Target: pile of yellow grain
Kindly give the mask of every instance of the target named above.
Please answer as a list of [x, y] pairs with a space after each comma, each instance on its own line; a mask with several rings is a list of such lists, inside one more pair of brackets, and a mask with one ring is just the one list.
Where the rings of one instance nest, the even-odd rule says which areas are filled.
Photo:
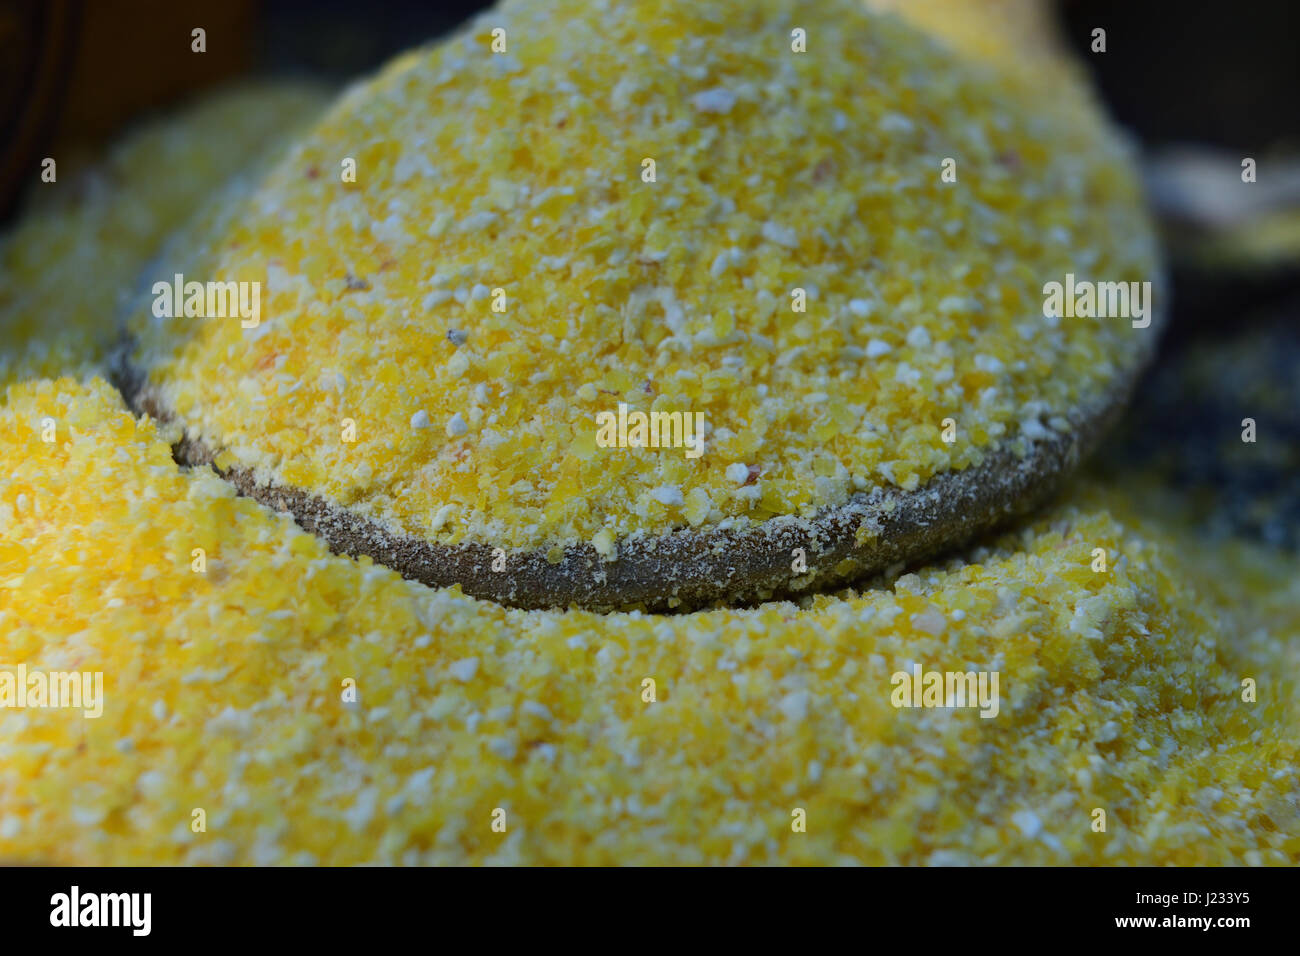
[[[1153, 236], [1126, 153], [1082, 99], [1070, 109], [1051, 108], [999, 71], [954, 55], [894, 16], [870, 15], [848, 0], [791, 9], [779, 0], [596, 3], [516, 0], [484, 13], [456, 37], [407, 54], [346, 94], [260, 185], [243, 211], [189, 260], [187, 275], [263, 283], [261, 325], [250, 330], [237, 319], [156, 318], [144, 303], [132, 323], [155, 388], [192, 434], [265, 481], [301, 487], [397, 531], [453, 544], [469, 540], [528, 550], [587, 540], [612, 557], [611, 542], [633, 535], [813, 513], [881, 485], [913, 490], [938, 472], [977, 463], [988, 449], [1068, 429], [1067, 413], [1103, 402], [1153, 345], [1155, 328], [1135, 329], [1126, 318], [1046, 320], [1042, 287], [1073, 272], [1123, 281], [1157, 281]], [[708, 425], [705, 456], [597, 447], [596, 416], [626, 403], [632, 411], [701, 413]]]
[[[845, 482], [814, 450], [824, 444], [877, 480], [918, 481], [936, 465], [927, 432], [940, 408], [981, 395], [982, 437], [965, 437], [959, 456], [1007, 433], [1031, 382], [1047, 375], [1053, 402], [1105, 378], [1118, 330], [1072, 329], [1046, 366], [1018, 369], [1013, 312], [1033, 284], [1015, 257], [1062, 270], [1092, 239], [1100, 262], [1132, 259], [1105, 230], [1129, 223], [1130, 184], [1116, 156], [1056, 167], [1045, 144], [1053, 133], [971, 65], [969, 75], [893, 21], [874, 21], [856, 51], [831, 29], [810, 31], [810, 50], [845, 59], [828, 94], [803, 85], [804, 110], [777, 111], [790, 137], [764, 146], [791, 192], [740, 177], [717, 122], [750, 123], [778, 91], [741, 86], [760, 58], [788, 56], [790, 20], [764, 49], [717, 50], [771, 4], [745, 4], [738, 24], [710, 21], [711, 3], [665, 19], [639, 3], [607, 8], [601, 28], [574, 26], [567, 1], [543, 24], [536, 6], [509, 4], [510, 58], [488, 60], [488, 19], [450, 47], [409, 56], [338, 105], [316, 134], [287, 152], [249, 212], [213, 193], [232, 170], [201, 165], [220, 131], [246, 129], [244, 155], [304, 101], [237, 98], [124, 146], [113, 186], [36, 211], [0, 247], [0, 324], [16, 332], [0, 353], [0, 673], [70, 671], [103, 673], [102, 713], [0, 706], [0, 860], [66, 863], [953, 863], [1299, 863], [1300, 571], [1295, 558], [1236, 541], [1204, 543], [1166, 521], [1137, 516], [1120, 487], [1086, 484], [1027, 526], [953, 559], [846, 594], [677, 616], [517, 611], [407, 581], [388, 569], [343, 557], [203, 469], [178, 469], [169, 447], [181, 430], [131, 415], [95, 370], [112, 309], [172, 228], [198, 208], [189, 229], [165, 243], [167, 264], [238, 266], [241, 254], [213, 236], [282, 252], [272, 319], [206, 387], [257, 382], [268, 405], [238, 389], [212, 414], [236, 440], [249, 415], [315, 408], [361, 420], [372, 492], [388, 470], [423, 463], [422, 479], [478, 508], [515, 506], [519, 541], [550, 527], [590, 531], [567, 502], [611, 504], [613, 483], [592, 472], [577, 433], [567, 447], [542, 425], [587, 415], [601, 401], [702, 401], [748, 426], [713, 438], [725, 461], [772, 463], [756, 514], [833, 498]], [[893, 674], [912, 669], [998, 672], [999, 713], [893, 707]], [[407, 429], [416, 400], [475, 401], [482, 386], [491, 397], [465, 413], [483, 482], [447, 465], [445, 436], [382, 448]], [[1051, 187], [997, 174], [1000, 151], [939, 111], [907, 132], [896, 119], [926, 103], [988, 108], [998, 99], [1020, 164], [1059, 176]], [[658, 338], [668, 300], [649, 297], [642, 323], [597, 308], [663, 274], [698, 298], [687, 350]], [[884, 342], [868, 410], [812, 400], [766, 411], [779, 386], [807, 397], [862, 369], [842, 353], [865, 336]], [[866, 171], [916, 203], [849, 208], [816, 175], [877, 148]], [[981, 289], [1009, 310], [924, 317], [907, 290], [928, 276]], [[931, 174], [904, 162], [898, 138], [915, 137], [937, 159], [959, 140], [984, 172], [944, 195]], [[474, 334], [454, 349], [444, 332], [468, 327], [478, 285], [515, 279], [545, 293], [501, 318], [475, 313]], [[886, 263], [869, 299], [821, 261], [826, 233]], [[734, 506], [710, 471], [685, 477], [689, 517]], [[729, 76], [736, 80], [733, 112], [704, 122], [682, 103]], [[429, 274], [384, 262], [407, 228], [414, 249], [439, 238]], [[671, 228], [695, 227], [716, 213], [705, 240], [747, 250], [738, 258], [677, 243]], [[434, 173], [418, 166], [416, 113], [454, 103], [428, 132]], [[953, 46], [980, 55], [981, 27], [930, 17]], [[818, 289], [809, 317], [778, 317], [788, 284]], [[797, 233], [795, 247], [762, 245], [758, 208]], [[372, 199], [395, 187], [429, 217], [414, 224]], [[658, 193], [637, 192], [644, 153], [660, 155]], [[668, 50], [682, 59], [677, 80], [636, 60]], [[1024, 233], [996, 236], [1010, 260], [975, 239], [970, 222]], [[564, 135], [589, 143], [590, 166], [564, 165]], [[312, 214], [338, 237], [351, 245], [320, 249], [307, 226]], [[895, 132], [873, 141], [849, 117], [862, 110]], [[360, 163], [356, 188], [341, 188], [335, 170], [347, 154]], [[302, 480], [323, 480], [339, 462], [320, 451]], [[557, 60], [558, 24], [576, 32], [575, 57]], [[718, 305], [745, 292], [762, 310], [737, 316]], [[304, 280], [325, 298], [299, 310], [293, 290]], [[708, 157], [725, 182], [681, 175]], [[577, 343], [606, 342], [596, 362], [582, 367]], [[523, 172], [545, 172], [553, 185], [522, 193]], [[378, 321], [394, 300], [412, 311], [401, 325]], [[787, 97], [807, 65], [781, 66]], [[967, 223], [936, 247], [944, 217]], [[958, 394], [931, 389], [950, 366]], [[273, 355], [267, 378], [243, 367]], [[875, 73], [847, 70], [865, 52]]]
[[[330, 555], [314, 537], [233, 491], [207, 469], [181, 472], [153, 421], [132, 417], [107, 385], [60, 379], [12, 387], [0, 417], [0, 661], [33, 669], [103, 671], [106, 701], [100, 719], [54, 710], [0, 710], [0, 857], [72, 863], [271, 862], [870, 862], [1295, 863], [1300, 860], [1295, 669], [1300, 596], [1296, 567], [1242, 545], [1218, 556], [1125, 513], [1122, 497], [1087, 489], [1029, 526], [967, 556], [854, 594], [679, 616], [514, 611], [406, 581], [384, 567]], [[916, 663], [928, 670], [998, 670], [1001, 711], [895, 709], [890, 676]], [[41, 441], [45, 418], [56, 422], [57, 441]], [[1244, 679], [1256, 681], [1256, 702], [1242, 701]], [[793, 832], [796, 809], [806, 812], [806, 832]], [[1096, 548], [1105, 549], [1108, 570], [1095, 572]]]

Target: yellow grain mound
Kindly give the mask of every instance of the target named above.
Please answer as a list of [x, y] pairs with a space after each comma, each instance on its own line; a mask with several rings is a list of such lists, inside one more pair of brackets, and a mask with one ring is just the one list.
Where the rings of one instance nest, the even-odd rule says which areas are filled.
[[[1287, 560], [1235, 544], [1211, 552], [1128, 514], [1120, 495], [1093, 490], [988, 548], [856, 594], [670, 617], [513, 611], [407, 581], [385, 568], [328, 554], [316, 538], [233, 491], [208, 469], [179, 470], [156, 423], [132, 417], [109, 386], [63, 379], [10, 387], [0, 421], [0, 671], [103, 671], [103, 716], [53, 709], [0, 709], [0, 859], [80, 864], [206, 862], [844, 863], [849, 862], [1300, 863], [1296, 689], [1300, 576]], [[890, 675], [911, 669], [1000, 672], [1000, 712], [894, 708]], [[1243, 702], [1243, 679], [1257, 682], [1257, 702]], [[1106, 811], [1106, 832], [1094, 832], [1095, 809]], [[1106, 571], [1094, 570], [1096, 548], [1106, 550]], [[791, 830], [802, 808], [807, 832]]]
[[[262, 282], [260, 325], [246, 329], [238, 318], [158, 318], [146, 302], [133, 323], [153, 386], [192, 436], [224, 452], [217, 464], [253, 468], [261, 480], [305, 488], [392, 529], [448, 544], [471, 540], [529, 549], [587, 539], [612, 557], [614, 539], [813, 512], [883, 484], [913, 490], [937, 472], [971, 466], [989, 449], [1068, 427], [1066, 411], [1094, 404], [1148, 351], [1155, 329], [1133, 329], [1127, 319], [1044, 319], [1042, 286], [1072, 273], [1111, 281], [1155, 279], [1154, 245], [1125, 152], [1107, 135], [937, 44], [894, 17], [870, 15], [848, 0], [790, 7], [775, 0], [694, 0], [678, 3], [515, 0], [486, 13], [454, 39], [402, 56], [373, 80], [356, 86], [283, 161], [229, 224], [186, 262], [187, 280]], [[705, 451], [598, 447], [596, 416], [625, 404], [631, 412], [701, 413], [708, 429]], [[944, 159], [955, 159], [956, 182], [943, 182]], [[957, 440], [946, 444], [940, 431], [951, 416]]]

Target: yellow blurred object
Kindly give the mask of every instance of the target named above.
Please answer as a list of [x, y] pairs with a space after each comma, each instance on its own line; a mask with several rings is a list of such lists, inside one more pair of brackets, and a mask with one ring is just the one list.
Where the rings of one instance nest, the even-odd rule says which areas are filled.
[[940, 40], [957, 52], [990, 65], [1032, 87], [1078, 85], [1083, 76], [1061, 43], [1048, 0], [862, 0], [869, 11], [895, 13], [913, 25]]

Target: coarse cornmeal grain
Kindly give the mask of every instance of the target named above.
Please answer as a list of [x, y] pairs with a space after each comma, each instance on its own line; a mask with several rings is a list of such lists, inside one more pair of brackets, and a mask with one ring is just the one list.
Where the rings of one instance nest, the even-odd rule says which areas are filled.
[[[1129, 513], [1121, 494], [1089, 487], [1030, 525], [966, 556], [847, 595], [666, 617], [518, 611], [407, 581], [389, 569], [328, 553], [319, 540], [234, 490], [206, 468], [179, 469], [156, 422], [132, 416], [110, 386], [65, 379], [10, 386], [0, 421], [0, 666], [104, 672], [103, 717], [50, 709], [0, 709], [0, 859], [62, 863], [876, 863], [1295, 864], [1300, 861], [1296, 675], [1300, 597], [1295, 561], [1235, 543], [1209, 550]], [[915, 663], [932, 670], [998, 670], [1001, 710], [990, 720], [971, 710], [894, 709], [889, 677]], [[57, 443], [39, 440], [43, 417], [58, 421]], [[1258, 702], [1241, 700], [1245, 677], [1257, 681]], [[792, 832], [793, 810], [806, 811], [806, 833]], [[1107, 550], [1107, 571], [1094, 572], [1094, 548]], [[206, 549], [206, 571], [193, 572], [195, 547]], [[496, 809], [505, 810], [506, 833], [491, 829]], [[206, 831], [192, 831], [195, 809], [205, 811]], [[1106, 832], [1094, 832], [1095, 809], [1105, 810]]]
[[[917, 491], [933, 478], [1071, 431], [1073, 412], [1118, 402], [1156, 337], [1125, 319], [1044, 319], [1042, 286], [1072, 273], [1110, 281], [1156, 280], [1155, 248], [1124, 147], [1075, 110], [1058, 114], [992, 70], [953, 55], [892, 16], [871, 16], [851, 2], [816, 3], [793, 14], [774, 0], [612, 4], [518, 0], [483, 14], [456, 38], [401, 56], [373, 80], [355, 86], [275, 170], [194, 264], [196, 278], [264, 283], [261, 325], [246, 330], [235, 320], [135, 315], [136, 365], [147, 377], [142, 407], [176, 419], [222, 471], [245, 475], [241, 488], [304, 513], [294, 488], [387, 534], [445, 547], [480, 544], [559, 563], [576, 543], [607, 563], [621, 559], [625, 544], [676, 531], [740, 530], [790, 516], [803, 520], [882, 489]], [[596, 416], [625, 404], [633, 411], [701, 413], [707, 426], [706, 451], [598, 447]], [[792, 30], [807, 30], [807, 52], [793, 51]], [[954, 158], [957, 182], [942, 181], [944, 159]], [[505, 30], [506, 52], [492, 52], [495, 28]]]
[[328, 101], [320, 87], [298, 82], [275, 81], [249, 84], [209, 95], [168, 118], [153, 121], [128, 134], [100, 163], [79, 167], [59, 157], [56, 182], [33, 186], [31, 210], [0, 241], [0, 385], [30, 377], [74, 373], [85, 377], [99, 369], [120, 332], [121, 309], [130, 301], [140, 272], [170, 232], [180, 226], [206, 198], [245, 171], [296, 127], [315, 117]]

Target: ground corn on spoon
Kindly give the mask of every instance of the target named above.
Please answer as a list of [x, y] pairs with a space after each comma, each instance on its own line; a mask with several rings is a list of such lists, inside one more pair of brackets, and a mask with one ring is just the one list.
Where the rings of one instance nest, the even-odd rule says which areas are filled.
[[[183, 458], [211, 462], [247, 494], [288, 509], [340, 551], [368, 554], [414, 578], [519, 606], [680, 607], [823, 587], [952, 545], [1035, 503], [1093, 442], [1151, 350], [1159, 322], [1043, 316], [1044, 285], [1070, 276], [1123, 283], [1155, 280], [1156, 249], [1127, 156], [1082, 99], [1057, 112], [993, 69], [951, 53], [898, 20], [832, 1], [790, 11], [774, 1], [683, 4], [503, 3], [448, 41], [407, 54], [345, 96], [219, 231], [157, 275], [162, 290], [133, 318], [128, 390], [137, 406], [184, 425]], [[182, 315], [182, 280], [261, 283], [257, 321]], [[636, 448], [635, 416], [657, 413], [700, 428], [667, 435], [670, 447]]]

